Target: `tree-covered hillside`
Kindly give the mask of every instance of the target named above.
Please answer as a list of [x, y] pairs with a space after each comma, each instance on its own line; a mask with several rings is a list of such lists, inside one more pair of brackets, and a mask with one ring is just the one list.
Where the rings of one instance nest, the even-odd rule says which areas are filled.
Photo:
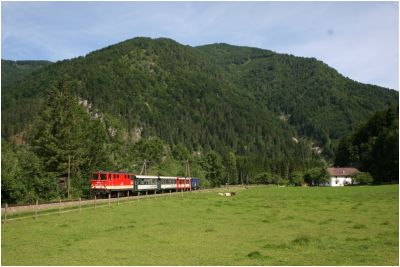
[[1, 76], [2, 90], [6, 89], [16, 82], [19, 81], [29, 74], [53, 63], [49, 61], [39, 60], [27, 60], [17, 61], [5, 60], [1, 60]]
[[[150, 160], [151, 171], [168, 175], [180, 174], [185, 157], [191, 160], [195, 175], [206, 177], [205, 182], [215, 185], [231, 182], [255, 181], [255, 177], [271, 172], [278, 181], [288, 181], [296, 171], [305, 171], [312, 167], [321, 167], [325, 162], [333, 159], [333, 149], [340, 138], [346, 135], [367, 119], [374, 111], [384, 109], [398, 101], [398, 92], [376, 86], [360, 84], [342, 76], [324, 63], [313, 59], [284, 55], [261, 49], [218, 44], [196, 47], [185, 46], [169, 39], [134, 38], [73, 59], [60, 61], [27, 75], [21, 80], [10, 85], [2, 94], [2, 139], [12, 160], [4, 159], [5, 166], [17, 173], [25, 168], [19, 156], [34, 153], [40, 163], [37, 167], [49, 180], [65, 177], [67, 157], [74, 157], [75, 167], [73, 177], [77, 195], [84, 191], [90, 171], [100, 168], [112, 170], [127, 170], [138, 172], [144, 159]], [[20, 146], [7, 143], [25, 144]]]
[[281, 137], [306, 137], [313, 140], [318, 146], [323, 146], [331, 158], [331, 144], [354, 129], [357, 124], [367, 119], [374, 111], [383, 109], [397, 101], [398, 92], [374, 86], [361, 84], [344, 77], [323, 63], [314, 59], [302, 58], [274, 53], [267, 50], [218, 44], [199, 47], [184, 46], [168, 39], [135, 38], [91, 53], [84, 57], [58, 62], [51, 67], [31, 75], [3, 95], [3, 124], [2, 135], [7, 137], [21, 132], [40, 106], [43, 94], [52, 84], [63, 79], [72, 79], [80, 82], [75, 93], [92, 104], [95, 108], [118, 118], [130, 132], [140, 128], [144, 136], [157, 135], [172, 144], [182, 142], [192, 149], [201, 148], [223, 150], [227, 148], [242, 151], [247, 150], [253, 152], [263, 147], [270, 151], [268, 143], [282, 143]]
[[345, 166], [354, 165], [358, 167], [362, 170], [372, 174], [376, 183], [399, 182], [399, 111], [397, 105], [385, 110], [376, 112], [366, 123], [361, 125], [356, 131], [349, 135], [344, 137], [340, 140], [335, 159], [335, 164], [339, 166]]
[[397, 101], [398, 92], [371, 85], [367, 85], [356, 82], [344, 77], [324, 63], [313, 58], [302, 58], [289, 55], [284, 55], [261, 49], [242, 47], [237, 47], [225, 44], [216, 44], [198, 47], [203, 51], [217, 64], [223, 68], [230, 81], [232, 81], [255, 102], [262, 103], [268, 110], [280, 114], [287, 119], [289, 123], [295, 127], [299, 134], [311, 138], [316, 141], [318, 145], [323, 146], [328, 156], [332, 156], [332, 149], [336, 144], [336, 140], [353, 130], [361, 122], [365, 121], [374, 111], [383, 109]]

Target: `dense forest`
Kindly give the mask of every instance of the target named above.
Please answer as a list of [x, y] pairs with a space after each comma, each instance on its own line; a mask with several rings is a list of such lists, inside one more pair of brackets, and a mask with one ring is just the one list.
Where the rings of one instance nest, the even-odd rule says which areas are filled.
[[[35, 198], [48, 199], [65, 195], [65, 189], [57, 184], [66, 176], [67, 162], [71, 159], [73, 195], [88, 195], [88, 180], [93, 170], [125, 170], [138, 173], [145, 158], [149, 161], [150, 173], [167, 175], [183, 175], [185, 160], [190, 159], [191, 175], [200, 177], [204, 185], [214, 186], [227, 183], [259, 182], [301, 184], [300, 179], [325, 179], [324, 167], [334, 159], [334, 152], [339, 140], [353, 131], [374, 112], [398, 103], [398, 92], [376, 86], [361, 84], [344, 77], [325, 64], [315, 59], [297, 57], [254, 48], [217, 44], [195, 47], [181, 45], [170, 39], [135, 38], [73, 59], [60, 61], [23, 75], [9, 76], [10, 81], [2, 85], [2, 199], [11, 202], [28, 202]], [[2, 79], [6, 72], [3, 60]]]
[[372, 175], [376, 183], [389, 183], [394, 182], [398, 183], [399, 179], [399, 111], [398, 106], [393, 106], [386, 110], [376, 112], [366, 123], [361, 125], [355, 132], [342, 138], [339, 143], [335, 159], [335, 164], [339, 166], [348, 166], [352, 165], [357, 167], [361, 170], [368, 172]]
[[1, 79], [2, 89], [9, 88], [12, 84], [23, 79], [27, 75], [53, 63], [49, 61], [37, 60], [19, 60], [21, 61], [2, 60], [1, 77], [3, 78]]

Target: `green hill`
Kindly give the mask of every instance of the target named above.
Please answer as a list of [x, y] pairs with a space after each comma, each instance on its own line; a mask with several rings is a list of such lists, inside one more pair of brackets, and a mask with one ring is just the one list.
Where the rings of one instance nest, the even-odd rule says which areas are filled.
[[[288, 182], [296, 171], [303, 172], [312, 167], [320, 167], [334, 158], [333, 152], [340, 138], [350, 133], [376, 111], [386, 109], [393, 104], [398, 104], [398, 92], [377, 86], [361, 84], [343, 76], [322, 62], [312, 58], [302, 58], [255, 48], [218, 44], [196, 47], [186, 46], [169, 39], [134, 38], [73, 59], [60, 61], [26, 74], [21, 78], [7, 77], [17, 81], [2, 83], [2, 138], [4, 150], [2, 160], [2, 196], [9, 202], [29, 201], [35, 198], [49, 199], [66, 193], [57, 189], [58, 179], [66, 177], [67, 163], [72, 158], [72, 194], [80, 196], [87, 191], [90, 172], [97, 169], [139, 171], [144, 159], [150, 160], [150, 172], [167, 175], [183, 175], [183, 160], [190, 158], [192, 175], [204, 178], [203, 182], [215, 185], [247, 181], [254, 182], [258, 174], [272, 174], [279, 182]], [[11, 64], [3, 64], [3, 73], [10, 73]], [[27, 145], [13, 147], [12, 143]]]
[[[170, 144], [184, 143], [191, 149], [203, 148], [220, 150], [233, 149], [241, 153], [249, 152], [268, 153], [272, 146], [290, 146], [292, 137], [303, 137], [313, 140], [316, 145], [324, 147], [330, 157], [331, 144], [354, 129], [357, 124], [367, 119], [374, 111], [386, 108], [397, 101], [398, 92], [375, 86], [358, 83], [344, 77], [325, 64], [315, 59], [279, 54], [266, 50], [222, 44], [215, 44], [198, 47], [185, 46], [168, 39], [135, 38], [94, 52], [82, 57], [58, 62], [49, 67], [34, 73], [4, 92], [2, 103], [3, 124], [2, 135], [8, 137], [22, 131], [39, 108], [45, 91], [54, 83], [63, 79], [75, 79], [80, 85], [74, 89], [76, 94], [87, 100], [100, 112], [107, 113], [121, 121], [130, 133], [140, 128], [143, 136], [157, 135]], [[283, 149], [277, 149], [281, 154]]]

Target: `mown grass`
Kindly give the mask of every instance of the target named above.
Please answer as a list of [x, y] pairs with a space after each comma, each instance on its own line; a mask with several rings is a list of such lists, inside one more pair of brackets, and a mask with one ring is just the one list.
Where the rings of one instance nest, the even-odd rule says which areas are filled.
[[2, 226], [2, 265], [399, 265], [398, 253], [399, 249], [398, 236], [399, 223], [398, 218], [399, 203], [397, 186], [350, 187], [338, 188], [282, 188], [261, 186], [240, 191], [235, 197], [223, 197], [213, 193], [186, 193], [183, 197], [176, 195], [131, 202], [118, 206], [114, 202], [111, 208], [91, 209], [68, 213], [18, 221], [11, 221]]

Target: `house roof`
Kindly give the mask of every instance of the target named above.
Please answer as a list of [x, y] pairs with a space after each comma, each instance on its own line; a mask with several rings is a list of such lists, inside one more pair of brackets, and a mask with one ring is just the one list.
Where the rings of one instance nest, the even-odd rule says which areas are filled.
[[346, 167], [340, 168], [330, 167], [332, 168], [327, 168], [327, 170], [330, 176], [349, 176], [355, 173], [359, 172], [359, 170], [355, 168], [351, 167]]

